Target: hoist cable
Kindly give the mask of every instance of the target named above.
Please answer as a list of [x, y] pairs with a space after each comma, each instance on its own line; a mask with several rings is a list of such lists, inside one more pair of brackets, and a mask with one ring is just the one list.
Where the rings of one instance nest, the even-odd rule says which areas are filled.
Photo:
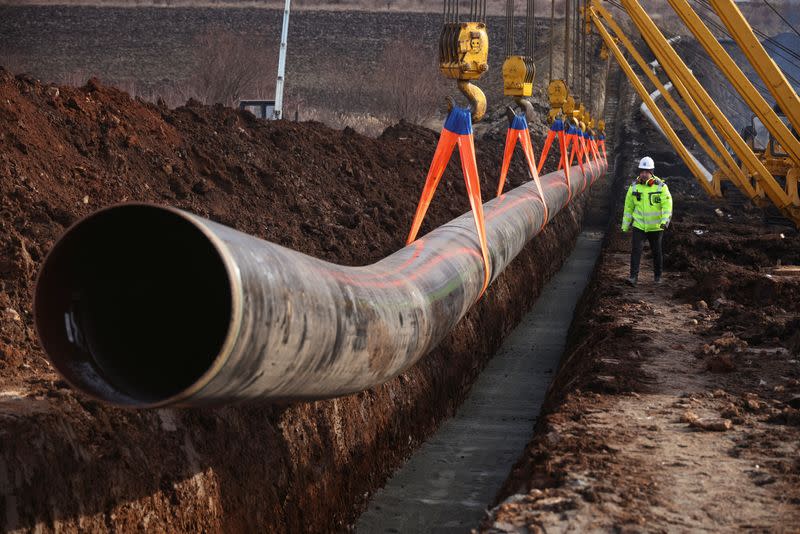
[[513, 55], [516, 50], [516, 42], [514, 28], [515, 30], [515, 0], [508, 0], [508, 7], [510, 16], [507, 20], [508, 27], [507, 42], [507, 56]]
[[[794, 67], [800, 67], [795, 61], [800, 61], [800, 54], [793, 50], [785, 46], [767, 35], [758, 28], [751, 25], [753, 32], [764, 41], [764, 46], [770, 45], [778, 56], [783, 58], [790, 62]], [[732, 37], [724, 26], [708, 18], [707, 16], [700, 15], [707, 23], [714, 26], [724, 35], [732, 39]], [[715, 15], [717, 14], [707, 0], [693, 0], [698, 4]], [[788, 57], [783, 54], [788, 54]]]
[[525, 30], [524, 47], [524, 55], [530, 56], [531, 45], [530, 42], [531, 37], [530, 20], [530, 0], [528, 0], [526, 6]]
[[550, 32], [549, 53], [549, 79], [552, 83], [553, 78], [554, 40], [555, 40], [554, 27], [555, 0], [551, 0]]
[[800, 32], [785, 18], [781, 14], [781, 13], [766, 0], [763, 0], [764, 4], [765, 4], [790, 28], [796, 35], [800, 36]]
[[579, 48], [578, 44], [580, 24], [579, 20], [580, 16], [579, 4], [579, 0], [574, 0], [574, 12], [575, 18], [573, 26], [573, 46], [572, 44], [573, 52], [573, 74], [572, 72], [573, 85], [571, 89], [574, 92], [577, 88], [579, 77], [579, 65], [578, 61], [579, 53]]
[[569, 85], [570, 50], [570, 28], [571, 18], [570, 16], [571, 0], [565, 0], [564, 48], [564, 74], [563, 79], [568, 88]]
[[[580, 28], [581, 42], [581, 102], [586, 100], [586, 65], [586, 37], [585, 33], [584, 28]], [[584, 0], [583, 2], [584, 12], [586, 8], [586, 1]]]
[[589, 110], [594, 111], [594, 59], [595, 55], [594, 38], [594, 34], [590, 32], [589, 37], [589, 105]]

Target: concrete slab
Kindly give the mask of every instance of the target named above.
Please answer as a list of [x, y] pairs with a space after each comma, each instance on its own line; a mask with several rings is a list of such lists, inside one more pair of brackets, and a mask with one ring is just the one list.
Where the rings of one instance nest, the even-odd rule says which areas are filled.
[[355, 525], [358, 533], [465, 532], [478, 523], [530, 439], [535, 420], [563, 353], [575, 306], [589, 279], [601, 248], [602, 232], [584, 231], [562, 269], [547, 284], [532, 310], [509, 336], [473, 386], [469, 396], [454, 418], [447, 421], [373, 497], [367, 509]]

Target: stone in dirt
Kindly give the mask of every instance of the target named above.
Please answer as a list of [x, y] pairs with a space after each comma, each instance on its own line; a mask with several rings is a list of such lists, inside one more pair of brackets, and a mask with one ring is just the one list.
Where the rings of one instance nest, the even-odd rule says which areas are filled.
[[733, 427], [732, 421], [728, 419], [716, 418], [702, 418], [693, 412], [691, 411], [686, 411], [681, 419], [692, 427], [708, 431], [724, 431], [731, 430]]
[[737, 368], [730, 355], [726, 354], [718, 354], [713, 356], [707, 361], [706, 368], [709, 371], [717, 373], [728, 373], [736, 370]]
[[730, 332], [725, 332], [721, 337], [714, 340], [713, 345], [717, 347], [722, 351], [740, 352], [748, 347], [748, 343]]

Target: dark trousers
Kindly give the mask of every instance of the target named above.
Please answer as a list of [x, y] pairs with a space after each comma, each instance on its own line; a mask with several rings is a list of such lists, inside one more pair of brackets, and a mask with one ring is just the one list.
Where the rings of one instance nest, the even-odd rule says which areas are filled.
[[646, 232], [634, 227], [632, 230], [632, 247], [630, 273], [631, 277], [637, 277], [639, 272], [639, 268], [645, 239], [649, 242], [654, 262], [654, 273], [655, 277], [660, 277], [662, 273], [662, 241], [663, 231], [658, 231]]

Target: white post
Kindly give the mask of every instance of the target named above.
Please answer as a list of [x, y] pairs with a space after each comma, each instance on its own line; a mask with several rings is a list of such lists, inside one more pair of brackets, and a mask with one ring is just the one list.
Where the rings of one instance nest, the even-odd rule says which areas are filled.
[[274, 119], [282, 119], [283, 95], [283, 89], [284, 85], [286, 57], [288, 34], [288, 29], [291, 0], [286, 0], [285, 4], [282, 29], [279, 55], [278, 72], [275, 95]]
[[[656, 59], [649, 64], [651, 68], [652, 72], [657, 74], [657, 70], [660, 66], [660, 65], [657, 59]], [[668, 43], [671, 44], [678, 42], [681, 40], [681, 36], [677, 35], [667, 40]]]

